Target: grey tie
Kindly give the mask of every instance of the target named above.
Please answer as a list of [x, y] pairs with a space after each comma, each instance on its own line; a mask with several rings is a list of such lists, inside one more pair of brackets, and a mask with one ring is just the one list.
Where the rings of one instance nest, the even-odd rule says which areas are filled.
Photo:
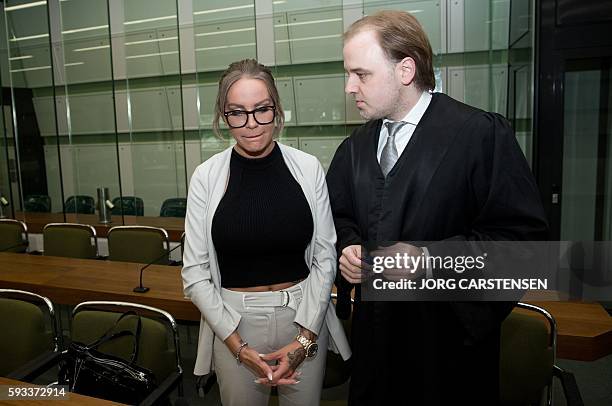
[[389, 122], [391, 121], [385, 123], [388, 131], [388, 136], [387, 141], [382, 151], [380, 161], [380, 166], [383, 173], [385, 177], [386, 177], [393, 167], [398, 159], [398, 154], [397, 149], [395, 145], [395, 136], [401, 127], [402, 127], [407, 123], [402, 121], [396, 122]]

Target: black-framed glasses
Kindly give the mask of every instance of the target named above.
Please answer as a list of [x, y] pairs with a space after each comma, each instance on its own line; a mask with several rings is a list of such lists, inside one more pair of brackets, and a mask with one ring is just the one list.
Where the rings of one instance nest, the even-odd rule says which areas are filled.
[[247, 125], [248, 120], [248, 116], [252, 114], [254, 119], [258, 124], [263, 125], [269, 124], [274, 121], [276, 113], [274, 104], [267, 106], [262, 106], [250, 111], [240, 110], [225, 111], [224, 113], [227, 123], [231, 128], [241, 128]]

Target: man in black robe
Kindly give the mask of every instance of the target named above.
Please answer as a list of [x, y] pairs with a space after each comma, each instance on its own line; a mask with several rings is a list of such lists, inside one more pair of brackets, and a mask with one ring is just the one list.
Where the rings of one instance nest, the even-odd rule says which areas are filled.
[[[346, 92], [354, 96], [362, 117], [369, 120], [340, 145], [329, 168], [327, 180], [337, 233], [340, 270], [337, 280], [339, 298], [337, 306], [339, 315], [348, 315], [351, 290], [355, 288], [352, 331], [353, 364], [349, 398], [349, 405], [496, 405], [499, 397], [499, 347], [500, 325], [515, 304], [504, 302], [403, 302], [361, 301], [362, 243], [376, 241], [438, 241], [539, 240], [547, 237], [547, 225], [536, 185], [527, 163], [507, 122], [503, 117], [467, 106], [443, 94], [430, 94], [435, 85], [430, 44], [419, 23], [408, 12], [379, 12], [355, 22], [345, 34], [343, 53], [347, 75]], [[421, 255], [423, 248], [401, 243], [397, 248], [412, 255]]]

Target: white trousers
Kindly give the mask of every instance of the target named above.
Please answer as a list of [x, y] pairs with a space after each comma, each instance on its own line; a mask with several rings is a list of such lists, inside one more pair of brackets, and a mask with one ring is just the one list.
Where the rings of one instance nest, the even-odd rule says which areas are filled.
[[[294, 340], [299, 328], [293, 321], [302, 296], [302, 282], [284, 291], [247, 293], [222, 289], [221, 295], [224, 302], [240, 313], [242, 317], [237, 329], [241, 337], [256, 351], [263, 354], [274, 352]], [[222, 404], [226, 406], [267, 406], [270, 394], [270, 387], [255, 383], [256, 376], [245, 366], [237, 362], [234, 356], [221, 339], [215, 337], [213, 353], [214, 365], [219, 384]], [[306, 359], [298, 368], [301, 374], [297, 385], [281, 385], [277, 387], [280, 406], [319, 406], [325, 369], [328, 343], [328, 331], [324, 323], [317, 340], [320, 351], [315, 357]]]

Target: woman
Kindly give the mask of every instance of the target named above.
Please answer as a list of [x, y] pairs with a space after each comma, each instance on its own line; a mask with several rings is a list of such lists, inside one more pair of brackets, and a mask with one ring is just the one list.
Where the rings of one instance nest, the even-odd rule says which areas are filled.
[[213, 366], [217, 374], [223, 405], [267, 405], [271, 386], [277, 386], [281, 405], [319, 405], [328, 344], [346, 359], [350, 358], [350, 350], [333, 306], [328, 306], [336, 268], [335, 234], [323, 169], [315, 157], [276, 142], [274, 138], [283, 129], [284, 115], [271, 71], [251, 58], [231, 64], [220, 78], [213, 129], [219, 134], [219, 120], [223, 119], [237, 144], [202, 163], [193, 174], [190, 185], [185, 226], [186, 239], [182, 274], [186, 296], [190, 298], [202, 313], [195, 375], [208, 374]]

